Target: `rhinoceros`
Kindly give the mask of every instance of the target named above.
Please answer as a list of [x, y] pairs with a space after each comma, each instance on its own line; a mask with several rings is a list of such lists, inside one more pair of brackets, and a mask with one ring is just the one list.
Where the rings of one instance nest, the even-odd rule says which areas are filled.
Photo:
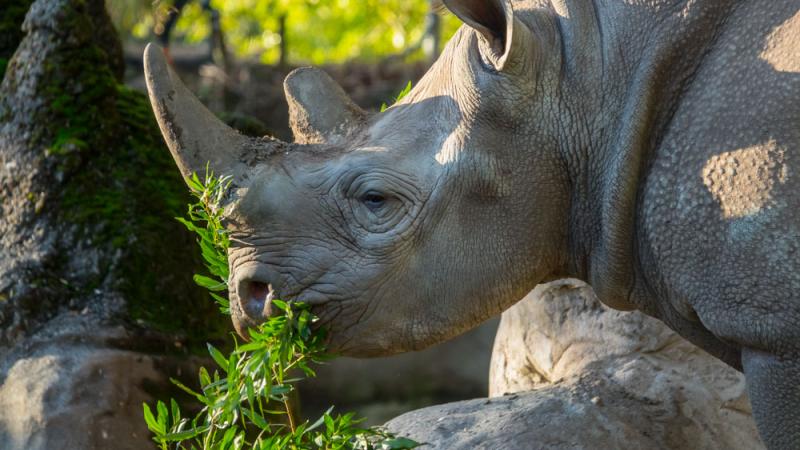
[[159, 49], [150, 46], [145, 54], [146, 78], [154, 111], [174, 159], [184, 175], [210, 168], [234, 179], [224, 214], [230, 234], [231, 303], [234, 325], [241, 334], [270, 315], [272, 297], [310, 303], [329, 332], [331, 349], [347, 355], [372, 356], [419, 349], [461, 333], [510, 306], [541, 282], [569, 276], [589, 282], [605, 305], [624, 310], [638, 309], [658, 318], [690, 341], [745, 373], [761, 437], [772, 450], [800, 447], [800, 171], [800, 0], [545, 0], [517, 2], [506, 0], [444, 0], [442, 5], [465, 23], [409, 95], [385, 112], [370, 114], [355, 105], [329, 76], [313, 67], [294, 70], [284, 81], [295, 143], [239, 135], [204, 109], [166, 65]]

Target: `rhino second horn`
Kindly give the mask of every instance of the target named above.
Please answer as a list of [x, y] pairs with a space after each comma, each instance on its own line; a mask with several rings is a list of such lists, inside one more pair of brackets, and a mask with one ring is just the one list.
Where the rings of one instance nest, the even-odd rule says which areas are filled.
[[335, 143], [363, 121], [367, 114], [353, 102], [336, 82], [322, 70], [309, 67], [297, 69], [291, 72], [284, 81], [284, 88], [289, 107], [290, 123], [296, 142], [302, 144], [310, 144]]
[[160, 129], [176, 163], [185, 178], [194, 173], [204, 173], [208, 165], [217, 175], [231, 175], [237, 178], [245, 168], [241, 160], [243, 152], [247, 151], [249, 139], [228, 126], [207, 109], [186, 87], [167, 63], [161, 48], [150, 43], [144, 51], [144, 65], [146, 82], [150, 100]]

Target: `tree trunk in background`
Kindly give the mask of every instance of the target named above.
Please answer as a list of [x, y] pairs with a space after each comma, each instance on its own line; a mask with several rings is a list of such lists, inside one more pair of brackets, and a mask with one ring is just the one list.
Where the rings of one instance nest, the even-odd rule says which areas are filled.
[[[10, 58], [0, 89], [0, 380], [0, 448], [23, 449], [68, 448], [146, 448], [152, 445], [141, 417], [141, 405], [155, 391], [163, 398], [169, 383], [165, 375], [191, 366], [186, 349], [227, 327], [204, 292], [192, 284], [191, 273], [199, 267], [192, 239], [173, 218], [183, 213], [188, 197], [162, 141], [145, 96], [121, 85], [123, 67], [121, 47], [101, 0], [37, 0], [31, 4], [14, 57]], [[4, 8], [0, 53], [17, 46], [9, 32], [20, 27], [21, 13]]]
[[288, 65], [288, 47], [286, 25], [286, 21], [287, 17], [286, 14], [281, 14], [278, 19], [278, 33], [280, 37], [279, 56], [279, 62], [278, 64], [280, 68], [286, 68]]
[[432, 4], [431, 9], [426, 18], [426, 30], [422, 47], [428, 61], [431, 66], [438, 58], [442, 48], [441, 37], [442, 19]]

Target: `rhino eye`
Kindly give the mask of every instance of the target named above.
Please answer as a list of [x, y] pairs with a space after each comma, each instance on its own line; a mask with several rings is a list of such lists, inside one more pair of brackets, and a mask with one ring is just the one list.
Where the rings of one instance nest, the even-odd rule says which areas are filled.
[[361, 197], [361, 202], [368, 208], [373, 211], [377, 210], [384, 206], [386, 200], [385, 196], [378, 192], [373, 191], [369, 191]]

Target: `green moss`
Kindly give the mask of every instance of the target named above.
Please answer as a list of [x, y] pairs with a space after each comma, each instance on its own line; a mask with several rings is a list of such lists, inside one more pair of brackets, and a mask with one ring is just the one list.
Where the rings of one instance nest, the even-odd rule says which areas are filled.
[[48, 198], [44, 212], [55, 215], [57, 220], [76, 225], [80, 232], [76, 239], [91, 241], [93, 246], [105, 249], [107, 272], [92, 279], [83, 279], [75, 291], [84, 294], [108, 280], [114, 280], [116, 287], [127, 298], [128, 318], [155, 330], [181, 334], [200, 345], [227, 330], [207, 294], [193, 283], [191, 275], [203, 267], [194, 249], [193, 237], [173, 218], [183, 214], [189, 195], [162, 139], [145, 95], [123, 86], [114, 70], [113, 55], [107, 54], [108, 45], [99, 45], [90, 30], [99, 25], [92, 22], [99, 19], [89, 13], [85, 2], [76, 0], [67, 13], [64, 27], [76, 33], [75, 38], [67, 40], [46, 64], [42, 95], [48, 106], [45, 119], [51, 126], [40, 138], [55, 177], [64, 181], [55, 198]]
[[125, 270], [123, 291], [127, 293], [131, 317], [148, 323], [163, 331], [184, 332], [200, 346], [210, 337], [218, 336], [229, 330], [229, 325], [219, 318], [216, 306], [205, 291], [194, 283], [190, 274], [201, 270], [202, 263], [195, 249], [194, 238], [173, 218], [183, 215], [190, 200], [189, 194], [162, 139], [146, 97], [140, 93], [120, 86], [118, 100], [118, 110], [122, 113], [124, 133], [131, 151], [131, 162], [113, 172], [113, 180], [124, 180], [126, 194], [136, 194], [127, 204], [123, 195], [117, 197], [128, 216], [113, 223], [129, 224], [129, 232], [115, 234], [117, 240], [136, 235], [137, 241], [132, 247]]
[[[192, 282], [191, 274], [202, 266], [195, 252], [193, 239], [174, 218], [183, 214], [189, 195], [162, 140], [146, 97], [142, 94], [120, 85], [115, 85], [114, 108], [106, 117], [116, 117], [115, 122], [106, 121], [105, 126], [114, 132], [105, 137], [99, 132], [94, 139], [81, 133], [87, 123], [74, 122], [67, 133], [57, 135], [52, 148], [65, 148], [57, 143], [80, 141], [65, 153], [52, 153], [63, 161], [63, 168], [75, 160], [87, 160], [71, 176], [61, 199], [61, 210], [65, 220], [79, 225], [96, 244], [113, 247], [121, 252], [123, 260], [110, 275], [119, 282], [118, 288], [126, 295], [130, 318], [156, 330], [184, 334], [191, 341], [200, 345], [211, 335], [219, 335], [227, 330], [206, 293]], [[77, 156], [94, 150], [95, 154], [88, 159]]]

